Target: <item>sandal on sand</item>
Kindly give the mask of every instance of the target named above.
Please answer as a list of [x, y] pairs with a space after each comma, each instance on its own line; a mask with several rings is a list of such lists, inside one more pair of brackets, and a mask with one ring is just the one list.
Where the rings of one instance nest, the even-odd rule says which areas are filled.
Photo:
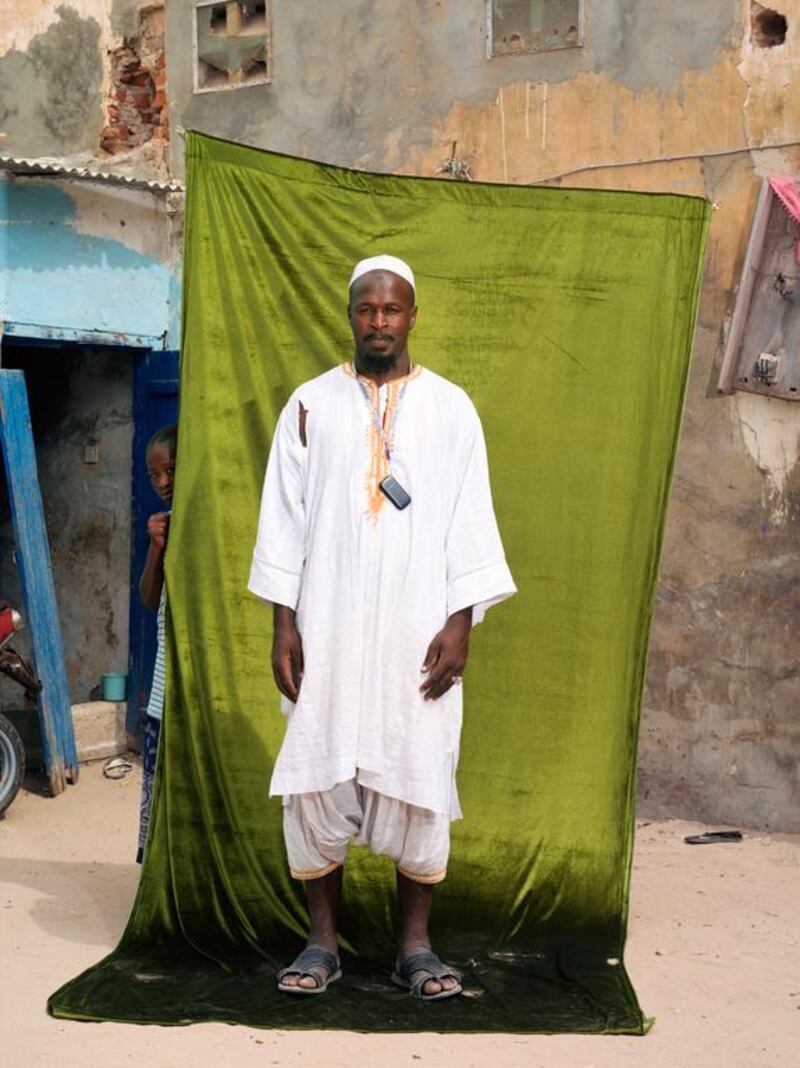
[[[424, 951], [412, 955], [401, 961], [391, 978], [394, 983], [408, 990], [412, 996], [425, 1000], [437, 1000], [452, 997], [462, 992], [461, 975], [443, 964], [433, 951]], [[449, 989], [445, 988], [434, 994], [426, 994], [424, 990], [425, 984], [432, 980], [439, 982], [446, 978], [456, 979], [457, 985]]]
[[720, 830], [718, 831], [707, 831], [700, 834], [686, 836], [683, 842], [693, 845], [712, 844], [716, 843], [733, 841], [738, 842], [743, 840], [743, 834], [738, 830]]
[[[286, 993], [302, 995], [316, 995], [324, 993], [330, 983], [341, 978], [342, 974], [339, 961], [336, 956], [320, 947], [311, 947], [304, 949], [291, 964], [277, 973], [278, 989]], [[289, 975], [297, 975], [301, 978], [310, 977], [317, 985], [312, 988], [285, 984], [282, 980]], [[325, 979], [320, 975], [318, 969], [324, 969], [327, 973]]]

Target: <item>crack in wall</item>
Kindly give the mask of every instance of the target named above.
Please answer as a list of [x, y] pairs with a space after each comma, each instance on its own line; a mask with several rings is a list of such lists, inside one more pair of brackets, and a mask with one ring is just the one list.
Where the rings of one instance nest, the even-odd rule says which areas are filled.
[[789, 516], [788, 483], [797, 463], [800, 452], [800, 413], [791, 406], [791, 402], [740, 392], [734, 395], [730, 410], [747, 451], [766, 481], [765, 506], [770, 510], [772, 522], [783, 523]]

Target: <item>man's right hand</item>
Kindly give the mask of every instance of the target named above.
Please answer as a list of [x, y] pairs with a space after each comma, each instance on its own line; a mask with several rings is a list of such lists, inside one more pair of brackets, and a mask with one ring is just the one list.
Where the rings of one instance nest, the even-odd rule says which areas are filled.
[[298, 698], [304, 668], [302, 640], [295, 621], [295, 612], [286, 606], [274, 605], [272, 660], [272, 666], [274, 678], [280, 692], [294, 703]]
[[166, 545], [169, 527], [170, 513], [166, 512], [161, 512], [151, 515], [148, 521], [147, 528], [148, 534], [153, 545], [163, 551]]

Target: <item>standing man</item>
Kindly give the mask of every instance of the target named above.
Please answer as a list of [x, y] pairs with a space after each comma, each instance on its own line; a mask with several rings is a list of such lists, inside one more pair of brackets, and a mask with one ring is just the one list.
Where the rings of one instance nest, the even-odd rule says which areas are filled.
[[337, 918], [346, 850], [351, 840], [392, 858], [396, 866], [401, 940], [393, 981], [428, 1001], [460, 993], [459, 977], [432, 952], [428, 931], [433, 887], [446, 876], [450, 821], [461, 817], [455, 781], [462, 714], [461, 678], [467, 658], [470, 631], [489, 607], [516, 592], [504, 555], [493, 511], [484, 438], [477, 411], [462, 389], [410, 360], [407, 340], [417, 317], [414, 275], [407, 263], [388, 255], [358, 262], [350, 280], [348, 313], [355, 344], [354, 358], [297, 388], [279, 417], [268, 462], [249, 589], [274, 605], [272, 668], [288, 722], [269, 792], [283, 797], [285, 842], [292, 876], [306, 882], [311, 923], [306, 949], [279, 976], [279, 989], [296, 994], [320, 994], [341, 974], [337, 946]]

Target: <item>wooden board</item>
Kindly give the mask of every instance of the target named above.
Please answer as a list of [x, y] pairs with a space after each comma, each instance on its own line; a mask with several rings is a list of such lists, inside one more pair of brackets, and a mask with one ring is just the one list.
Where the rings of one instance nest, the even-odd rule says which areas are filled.
[[16, 546], [16, 558], [24, 600], [22, 612], [29, 633], [34, 671], [43, 684], [37, 701], [44, 763], [53, 794], [64, 791], [68, 781], [78, 781], [78, 765], [69, 696], [63, 658], [62, 643], [49, 548], [42, 505], [24, 374], [18, 370], [0, 370], [0, 439]]

